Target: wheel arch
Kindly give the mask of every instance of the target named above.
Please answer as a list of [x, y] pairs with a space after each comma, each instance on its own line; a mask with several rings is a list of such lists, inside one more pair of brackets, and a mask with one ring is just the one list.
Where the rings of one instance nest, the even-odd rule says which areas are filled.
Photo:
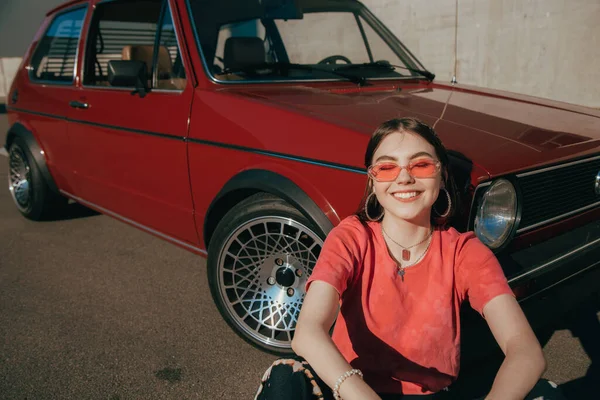
[[51, 191], [57, 194], [60, 194], [59, 190], [48, 168], [44, 152], [32, 132], [19, 122], [12, 125], [7, 134], [5, 145], [5, 149], [8, 151], [11, 145], [17, 137], [22, 139], [27, 145], [32, 156], [44, 179]]
[[334, 226], [328, 217], [312, 198], [293, 181], [287, 177], [271, 171], [258, 169], [244, 171], [236, 175], [227, 182], [215, 197], [208, 208], [204, 222], [203, 231], [206, 248], [208, 248], [211, 239], [218, 223], [231, 207], [248, 197], [260, 192], [269, 193], [286, 201], [316, 225], [322, 235], [326, 236]]

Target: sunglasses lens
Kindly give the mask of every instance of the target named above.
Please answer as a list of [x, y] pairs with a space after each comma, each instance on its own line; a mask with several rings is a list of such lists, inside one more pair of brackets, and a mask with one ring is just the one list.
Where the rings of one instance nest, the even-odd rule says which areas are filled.
[[371, 173], [374, 179], [381, 182], [392, 181], [396, 179], [399, 173], [400, 169], [398, 165], [391, 163], [386, 163], [384, 164], [379, 164], [375, 166], [371, 169]]
[[437, 165], [431, 161], [420, 161], [410, 165], [410, 173], [413, 177], [420, 178], [425, 178], [434, 176], [437, 172]]

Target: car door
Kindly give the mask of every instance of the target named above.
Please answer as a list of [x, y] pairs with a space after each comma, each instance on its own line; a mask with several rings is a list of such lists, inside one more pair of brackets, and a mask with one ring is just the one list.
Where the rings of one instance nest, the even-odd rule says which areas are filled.
[[[193, 208], [188, 173], [186, 140], [189, 114], [193, 93], [193, 86], [188, 76], [169, 2], [161, 0], [116, 0], [97, 2], [91, 19], [81, 73], [83, 83], [78, 95], [72, 99], [68, 130], [76, 156], [75, 172], [79, 190], [77, 198], [82, 202], [160, 235], [196, 244], [198, 240], [193, 219]], [[146, 94], [136, 93], [134, 87], [117, 87], [109, 85], [108, 70], [110, 60], [135, 60], [144, 62], [148, 70], [150, 91]]]
[[19, 121], [26, 129], [31, 131], [43, 151], [46, 163], [55, 182], [59, 188], [66, 190], [74, 190], [73, 169], [73, 156], [67, 134], [67, 117], [70, 111], [69, 99], [76, 95], [75, 74], [80, 37], [88, 5], [78, 5], [59, 11], [56, 15], [49, 17], [47, 25], [41, 29], [39, 40], [31, 46], [32, 55], [29, 59], [23, 70], [18, 71], [17, 82], [10, 94], [10, 108], [19, 113]]

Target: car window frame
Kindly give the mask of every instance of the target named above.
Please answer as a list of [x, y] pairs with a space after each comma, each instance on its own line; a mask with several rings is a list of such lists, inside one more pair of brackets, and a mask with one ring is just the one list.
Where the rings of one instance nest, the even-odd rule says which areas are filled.
[[[154, 43], [151, 81], [153, 86], [155, 81], [156, 67], [158, 60], [158, 44], [160, 39], [160, 35], [165, 13], [165, 6], [168, 7], [172, 22], [173, 22], [175, 35], [179, 53], [186, 73], [186, 88], [182, 89], [158, 89], [153, 87], [149, 88], [148, 93], [159, 93], [180, 94], [185, 91], [190, 83], [189, 69], [183, 53], [177, 23], [173, 13], [171, 2], [170, 0], [160, 0], [161, 4], [161, 10], [158, 17], [156, 30], [154, 39]], [[90, 21], [87, 28], [81, 63], [81, 68], [79, 68], [81, 87], [87, 89], [122, 91], [130, 91], [137, 89], [133, 86], [129, 87], [106, 86], [85, 84], [86, 66], [86, 57], [89, 47], [89, 39], [92, 35], [90, 34], [93, 27], [93, 19], [97, 10], [97, 6], [103, 4], [113, 2], [119, 0], [105, 0], [95, 3], [90, 17]], [[125, 0], [133, 2], [136, 0]]]
[[[357, 13], [353, 13], [356, 22], [360, 31], [361, 36], [366, 49], [367, 54], [369, 61], [373, 64], [374, 60], [370, 44], [369, 43], [365, 30], [360, 17]], [[373, 29], [372, 26], [371, 29]]]
[[[170, 0], [163, 0], [163, 4], [161, 10], [157, 27], [153, 56], [152, 78], [151, 78], [153, 86], [158, 83], [157, 68], [159, 49], [162, 31], [162, 27], [164, 23], [165, 15], [167, 14], [165, 8], [168, 8], [169, 13], [173, 26], [173, 30], [175, 34], [175, 39], [177, 44], [178, 52], [180, 58], [186, 75], [186, 88], [188, 87], [190, 78], [189, 75], [189, 69], [186, 64], [183, 53], [176, 22], [174, 16]], [[154, 87], [149, 90], [160, 93], [162, 92], [171, 93], [181, 93], [186, 89], [159, 89]]]
[[[79, 62], [80, 48], [88, 14], [90, 5], [88, 2], [84, 4], [77, 4], [65, 9], [59, 11], [52, 15], [51, 19], [31, 54], [26, 67], [28, 80], [30, 84], [41, 85], [66, 86], [75, 86], [77, 79], [79, 68]], [[67, 13], [79, 10], [80, 9], [86, 9], [82, 19], [82, 25], [79, 33], [74, 60], [73, 75], [71, 82], [65, 82], [43, 79], [37, 79], [32, 76], [34, 69], [32, 66], [32, 61], [36, 54], [43, 39], [44, 39], [58, 17]]]

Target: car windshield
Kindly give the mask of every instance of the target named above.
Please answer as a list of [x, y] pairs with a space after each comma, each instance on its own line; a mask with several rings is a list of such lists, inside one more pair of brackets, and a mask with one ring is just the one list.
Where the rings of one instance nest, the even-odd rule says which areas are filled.
[[196, 32], [206, 69], [215, 80], [225, 82], [262, 82], [308, 80], [348, 80], [360, 83], [377, 79], [393, 79], [423, 76], [432, 79], [423, 66], [397, 38], [359, 2], [354, 0], [188, 0]]

